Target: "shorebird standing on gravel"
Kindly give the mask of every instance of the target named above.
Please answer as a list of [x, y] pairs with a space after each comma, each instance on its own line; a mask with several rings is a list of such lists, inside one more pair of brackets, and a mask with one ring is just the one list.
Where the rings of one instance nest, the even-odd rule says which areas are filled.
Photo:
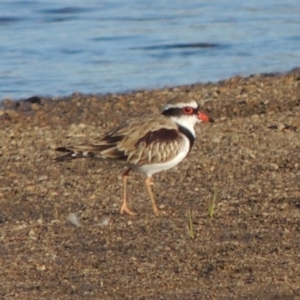
[[144, 115], [140, 117], [129, 119], [115, 128], [89, 143], [78, 145], [58, 148], [55, 150], [68, 153], [56, 158], [55, 161], [62, 161], [79, 158], [95, 157], [118, 162], [127, 166], [127, 170], [123, 174], [123, 200], [121, 208], [121, 214], [125, 212], [131, 215], [136, 214], [127, 207], [127, 183], [128, 175], [130, 170], [147, 175], [145, 182], [151, 201], [154, 214], [159, 215], [151, 187], [152, 183], [151, 179], [153, 174], [173, 168], [185, 158], [192, 148], [195, 138], [194, 124], [202, 122], [214, 122], [211, 118], [200, 109], [198, 103], [194, 100], [189, 100], [175, 99], [166, 105], [160, 115]]

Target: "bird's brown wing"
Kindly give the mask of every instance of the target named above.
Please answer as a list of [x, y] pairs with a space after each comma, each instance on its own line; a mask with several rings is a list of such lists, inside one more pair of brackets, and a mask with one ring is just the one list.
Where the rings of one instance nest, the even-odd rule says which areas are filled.
[[150, 115], [146, 115], [141, 117], [132, 119], [125, 122], [91, 142], [75, 146], [63, 147], [57, 148], [58, 151], [69, 152], [64, 156], [56, 158], [57, 161], [81, 157], [100, 157], [106, 159], [110, 159], [125, 163], [136, 165], [159, 163], [166, 162], [173, 159], [180, 151], [182, 147], [183, 137], [178, 130], [178, 126], [168, 118], [164, 116]]

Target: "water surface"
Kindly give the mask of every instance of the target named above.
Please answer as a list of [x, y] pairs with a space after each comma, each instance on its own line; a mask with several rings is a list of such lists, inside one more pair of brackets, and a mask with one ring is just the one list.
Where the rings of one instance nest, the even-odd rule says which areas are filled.
[[288, 71], [292, 68], [300, 65], [300, 6], [298, 0], [279, 1], [263, 0], [237, 1], [232, 0], [188, 1], [179, 0], [175, 1], [77, 1], [7, 0], [0, 3], [0, 99], [9, 97], [15, 99], [25, 98], [35, 95], [64, 96], [73, 92], [92, 93], [111, 93], [220, 80], [235, 75], [246, 75], [257, 73]]

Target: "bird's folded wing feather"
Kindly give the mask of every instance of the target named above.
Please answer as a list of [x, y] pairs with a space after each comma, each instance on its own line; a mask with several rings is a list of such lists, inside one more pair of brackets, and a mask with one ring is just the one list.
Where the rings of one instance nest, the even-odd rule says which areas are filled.
[[156, 116], [147, 115], [140, 118], [131, 119], [89, 143], [70, 147], [62, 148], [76, 153], [85, 153], [85, 156], [93, 156], [116, 160], [120, 162], [138, 165], [150, 164], [166, 162], [177, 156], [182, 147], [183, 138], [178, 129], [177, 125], [168, 118], [164, 116]]

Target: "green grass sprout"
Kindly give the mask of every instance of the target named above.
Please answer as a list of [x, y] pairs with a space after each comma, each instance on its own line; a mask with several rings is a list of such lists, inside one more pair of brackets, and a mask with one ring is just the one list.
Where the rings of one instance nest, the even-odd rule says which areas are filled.
[[217, 194], [217, 192], [215, 188], [213, 191], [212, 199], [213, 200], [209, 201], [208, 206], [208, 214], [210, 218], [213, 218], [215, 213], [216, 200]]
[[188, 234], [190, 238], [190, 239], [194, 240], [196, 236], [195, 235], [193, 223], [191, 209], [189, 209], [188, 212], [188, 223], [187, 228]]

